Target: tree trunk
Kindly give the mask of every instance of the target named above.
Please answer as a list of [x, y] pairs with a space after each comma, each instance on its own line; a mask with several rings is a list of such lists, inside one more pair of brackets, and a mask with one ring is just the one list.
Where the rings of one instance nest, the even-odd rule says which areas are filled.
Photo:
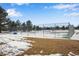
[[0, 28], [0, 34], [1, 32], [1, 26]]

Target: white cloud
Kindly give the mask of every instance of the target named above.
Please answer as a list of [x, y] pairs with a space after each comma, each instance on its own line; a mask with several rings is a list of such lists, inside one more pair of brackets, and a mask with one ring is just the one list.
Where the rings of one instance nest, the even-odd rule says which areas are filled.
[[17, 17], [22, 16], [22, 14], [14, 9], [7, 9], [8, 16], [12, 16], [10, 17], [16, 16]]
[[29, 3], [11, 3], [11, 6], [19, 5], [18, 6], [24, 5], [29, 6], [31, 4]]
[[54, 6], [52, 7], [54, 8], [59, 9], [63, 9], [70, 8], [73, 7], [68, 4], [64, 5], [65, 4], [59, 4]]
[[16, 3], [16, 5], [24, 5], [24, 3]]
[[64, 14], [64, 16], [73, 17], [79, 17], [79, 13], [75, 12], [68, 14]]
[[43, 7], [46, 9], [53, 9], [54, 8], [55, 9], [67, 11], [74, 11], [79, 10], [79, 4], [55, 4], [57, 5], [45, 6]]
[[62, 9], [71, 10], [75, 11], [73, 10], [79, 10], [78, 6], [79, 8], [79, 4], [59, 4], [52, 7], [56, 9]]
[[31, 4], [29, 3], [16, 3], [16, 5], [22, 6], [20, 5], [25, 5], [29, 6]]
[[44, 9], [50, 8], [48, 6], [44, 6]]

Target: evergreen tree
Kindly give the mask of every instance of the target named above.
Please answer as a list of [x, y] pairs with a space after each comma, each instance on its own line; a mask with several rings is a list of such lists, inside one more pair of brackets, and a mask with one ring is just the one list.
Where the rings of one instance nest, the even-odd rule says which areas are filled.
[[16, 23], [17, 29], [18, 31], [21, 30], [21, 24], [19, 20], [17, 20]]
[[33, 30], [36, 30], [36, 25], [33, 25]]
[[32, 29], [32, 23], [29, 19], [26, 23], [27, 27], [27, 31], [31, 31]]
[[15, 21], [10, 21], [9, 24], [9, 30], [12, 31], [17, 31], [17, 25]]
[[0, 33], [1, 33], [3, 26], [4, 28], [7, 23], [6, 20], [7, 20], [8, 12], [7, 14], [6, 10], [1, 7], [0, 8]]
[[79, 24], [76, 28], [75, 26], [75, 29], [79, 29]]
[[26, 29], [26, 25], [25, 22], [23, 23], [22, 24], [22, 29], [25, 33]]
[[62, 26], [61, 29], [64, 30], [67, 28], [64, 26]]
[[55, 29], [57, 30], [61, 27], [58, 26], [56, 26]]

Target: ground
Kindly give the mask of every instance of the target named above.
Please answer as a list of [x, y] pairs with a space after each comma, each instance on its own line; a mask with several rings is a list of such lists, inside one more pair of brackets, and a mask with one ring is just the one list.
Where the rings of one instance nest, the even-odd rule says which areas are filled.
[[59, 37], [56, 38], [54, 34], [53, 36], [53, 33], [48, 31], [44, 34], [47, 34], [43, 36], [41, 31], [37, 32], [28, 32], [30, 33], [26, 32], [17, 32], [17, 34], [13, 34], [13, 32], [11, 33], [0, 33], [0, 55], [2, 55], [7, 56], [5, 55], [12, 56], [20, 55], [25, 56], [31, 55], [36, 56], [34, 55], [38, 56], [42, 55], [47, 56], [56, 56], [69, 55], [69, 53], [72, 54], [74, 53], [75, 55], [79, 55], [79, 29], [77, 32], [76, 30], [74, 34], [70, 39], [64, 38], [61, 37], [66, 36], [62, 33], [56, 35]]
[[26, 52], [22, 54], [25, 55], [39, 55], [37, 54], [44, 55], [48, 55], [52, 54], [59, 53], [65, 56], [66, 55], [67, 56], [69, 52], [73, 52], [74, 54], [79, 55], [79, 40], [75, 40], [65, 39], [66, 40], [58, 39], [53, 39], [41, 38], [37, 38], [27, 37], [27, 40], [32, 40], [27, 42], [30, 42], [32, 44], [32, 48], [31, 48], [26, 51], [24, 51]]

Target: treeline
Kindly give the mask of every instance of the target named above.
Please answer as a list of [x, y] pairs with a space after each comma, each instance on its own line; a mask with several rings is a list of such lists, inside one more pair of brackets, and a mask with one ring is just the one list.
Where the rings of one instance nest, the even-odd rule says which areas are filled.
[[27, 31], [25, 30], [30, 31], [32, 30], [32, 24], [30, 20], [26, 21], [26, 23], [24, 22], [25, 23], [21, 23], [19, 20], [15, 21], [9, 20], [11, 19], [7, 17], [8, 15], [8, 14], [5, 9], [4, 10], [1, 6], [0, 9], [0, 33], [3, 31]]
[[10, 20], [7, 25], [8, 25], [7, 28], [8, 31], [31, 31], [32, 29], [32, 24], [30, 20], [27, 21], [22, 23], [18, 20], [16, 21], [12, 21]]
[[[26, 31], [39, 30], [52, 30], [50, 29], [54, 30], [58, 29], [57, 30], [63, 29], [61, 30], [65, 30], [69, 28], [69, 26], [60, 26], [62, 27], [58, 26], [52, 27], [47, 27], [42, 25], [42, 27], [35, 25], [34, 26], [30, 20], [29, 20], [25, 22], [22, 23], [20, 20], [15, 21], [9, 20], [11, 19], [7, 17], [8, 15], [8, 14], [5, 9], [4, 10], [1, 6], [0, 9], [0, 33], [3, 31], [11, 31], [9, 32], [14, 31]], [[79, 29], [79, 25], [76, 27], [73, 28], [78, 29]]]

